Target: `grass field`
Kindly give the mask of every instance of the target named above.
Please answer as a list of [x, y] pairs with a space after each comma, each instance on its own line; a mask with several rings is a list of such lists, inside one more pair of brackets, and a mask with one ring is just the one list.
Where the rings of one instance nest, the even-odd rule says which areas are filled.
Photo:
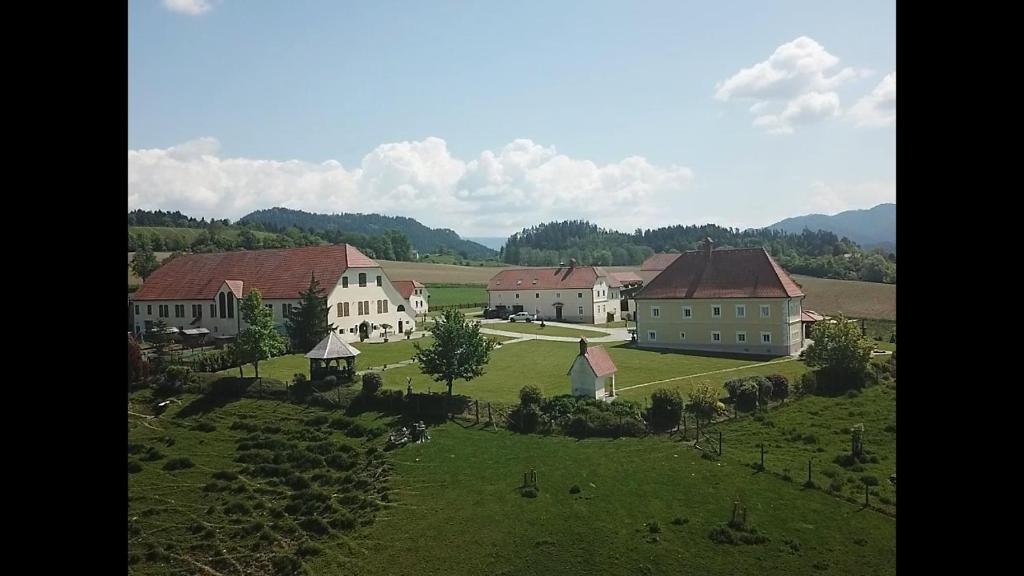
[[534, 322], [501, 322], [484, 324], [483, 327], [496, 330], [520, 333], [526, 335], [534, 335], [557, 336], [573, 337], [596, 338], [607, 336], [607, 333], [589, 330], [547, 325], [541, 329], [540, 322], [536, 321]]
[[[387, 343], [362, 343], [356, 342], [351, 344], [361, 352], [356, 358], [356, 369], [361, 371], [374, 367], [380, 367], [386, 364], [394, 364], [411, 358], [415, 352], [414, 346], [418, 343], [422, 346], [429, 347], [434, 339], [430, 335], [411, 340], [397, 339]], [[295, 373], [303, 373], [309, 376], [309, 360], [302, 354], [292, 354], [271, 359], [260, 363], [260, 374], [264, 377], [277, 379], [286, 382], [290, 382]], [[253, 376], [255, 371], [250, 363], [243, 367], [245, 376]], [[236, 367], [222, 372], [225, 376], [237, 376], [239, 371]]]
[[[589, 575], [654, 574], [895, 574], [895, 519], [779, 479], [733, 463], [704, 461], [696, 450], [665, 438], [576, 441], [565, 437], [520, 436], [505, 432], [485, 432], [449, 423], [431, 431], [433, 441], [394, 452], [396, 503], [366, 534], [375, 545], [344, 570], [358, 574], [423, 575], [530, 574]], [[749, 546], [718, 544], [709, 540], [709, 532], [729, 521], [734, 499], [748, 507], [748, 522], [769, 538], [767, 543]], [[524, 498], [517, 493], [524, 471], [536, 468], [540, 490], [537, 498]], [[342, 570], [325, 558], [313, 567], [325, 573]], [[656, 521], [661, 531], [653, 535], [645, 523]], [[568, 490], [575, 484], [583, 490], [574, 495]], [[671, 523], [677, 517], [688, 520], [681, 525]]]
[[431, 309], [435, 310], [449, 306], [463, 306], [471, 304], [479, 304], [488, 302], [488, 295], [484, 286], [455, 286], [451, 285], [447, 286], [432, 286], [428, 285], [427, 288], [429, 299], [428, 304]]
[[[643, 350], [622, 344], [606, 348], [617, 367], [616, 387], [621, 397], [644, 402], [656, 388], [677, 388], [685, 395], [696, 383], [707, 382], [719, 387], [728, 379], [743, 376], [779, 373], [793, 379], [808, 370], [801, 361], [791, 360], [765, 365], [763, 360], [737, 359]], [[484, 401], [516, 403], [520, 389], [527, 384], [536, 385], [547, 396], [570, 393], [570, 385], [567, 373], [578, 351], [578, 345], [571, 342], [531, 341], [505, 345], [493, 351], [485, 374], [469, 382], [456, 381], [453, 391]], [[414, 391], [441, 391], [443, 386], [419, 372], [418, 366], [406, 366], [384, 372], [385, 387], [406, 390], [406, 378], [411, 378]], [[629, 387], [670, 378], [677, 378], [669, 382], [634, 388]]]

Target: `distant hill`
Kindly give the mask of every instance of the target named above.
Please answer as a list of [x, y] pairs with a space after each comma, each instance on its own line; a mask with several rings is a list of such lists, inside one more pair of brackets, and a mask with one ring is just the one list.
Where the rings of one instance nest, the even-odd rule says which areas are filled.
[[494, 250], [500, 250], [507, 242], [507, 237], [465, 237], [464, 239], [478, 243]]
[[877, 247], [894, 252], [896, 247], [896, 203], [886, 203], [864, 210], [851, 210], [832, 215], [815, 214], [789, 218], [767, 227], [771, 229], [782, 230], [797, 235], [805, 229], [830, 231], [840, 237], [846, 237], [868, 250]]
[[299, 227], [308, 230], [320, 231], [333, 230], [369, 235], [379, 235], [388, 230], [395, 230], [405, 235], [414, 248], [422, 254], [432, 254], [444, 252], [462, 255], [469, 259], [491, 259], [497, 257], [497, 252], [479, 243], [463, 239], [451, 229], [432, 229], [411, 218], [387, 216], [376, 214], [319, 214], [283, 208], [274, 208], [255, 211], [243, 217], [239, 222], [253, 222], [280, 228]]

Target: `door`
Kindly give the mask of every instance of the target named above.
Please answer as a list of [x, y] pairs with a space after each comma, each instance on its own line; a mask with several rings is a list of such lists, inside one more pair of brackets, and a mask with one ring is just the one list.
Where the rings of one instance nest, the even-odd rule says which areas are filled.
[[525, 308], [521, 305], [515, 305], [512, 307], [513, 313], [515, 313], [522, 312]]
[[556, 321], [561, 321], [562, 319], [562, 311], [563, 307], [561, 306], [557, 306], [555, 307], [556, 311]]
[[403, 322], [404, 321], [400, 320], [398, 322], [398, 333], [399, 335], [404, 334], [403, 326]]

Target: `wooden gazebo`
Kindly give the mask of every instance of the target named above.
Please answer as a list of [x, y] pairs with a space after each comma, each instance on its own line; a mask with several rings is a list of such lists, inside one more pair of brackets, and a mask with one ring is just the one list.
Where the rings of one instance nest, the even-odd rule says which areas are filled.
[[[305, 355], [310, 361], [310, 380], [321, 380], [328, 376], [333, 375], [344, 380], [351, 380], [355, 374], [355, 356], [361, 352], [345, 342], [335, 332], [331, 332], [310, 351]], [[342, 367], [342, 360], [346, 362]]]

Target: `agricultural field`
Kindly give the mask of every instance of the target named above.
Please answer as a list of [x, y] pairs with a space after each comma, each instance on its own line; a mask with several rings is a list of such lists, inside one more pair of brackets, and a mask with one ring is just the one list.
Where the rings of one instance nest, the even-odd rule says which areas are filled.
[[488, 295], [485, 287], [468, 285], [428, 285], [427, 290], [429, 298], [428, 305], [433, 310], [438, 310], [444, 307], [456, 306], [461, 307], [478, 306], [488, 302]]

